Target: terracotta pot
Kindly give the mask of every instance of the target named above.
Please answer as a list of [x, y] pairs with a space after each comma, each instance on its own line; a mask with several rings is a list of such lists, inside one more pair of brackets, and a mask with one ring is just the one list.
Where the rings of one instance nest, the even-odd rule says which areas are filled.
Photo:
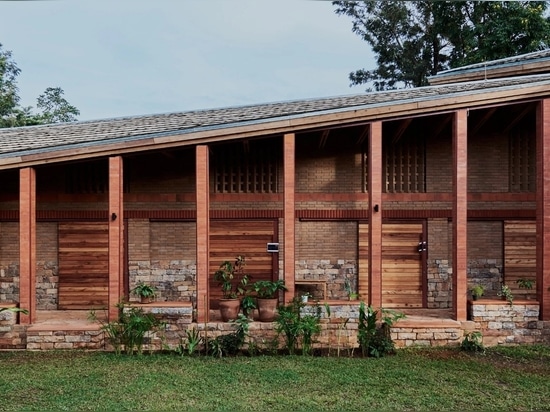
[[277, 309], [278, 299], [276, 298], [271, 299], [267, 298], [257, 298], [258, 311], [259, 315], [257, 320], [264, 322], [270, 322], [274, 321], [277, 315]]
[[240, 299], [219, 299], [219, 305], [220, 313], [223, 321], [226, 322], [232, 320], [237, 319], [240, 309]]
[[154, 300], [153, 299], [152, 297], [147, 297], [141, 296], [140, 299], [140, 303], [145, 304], [150, 303]]

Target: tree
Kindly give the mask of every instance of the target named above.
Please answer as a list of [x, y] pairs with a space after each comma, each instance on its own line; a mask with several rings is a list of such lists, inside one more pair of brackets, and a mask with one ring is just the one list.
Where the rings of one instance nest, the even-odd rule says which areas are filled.
[[39, 96], [37, 100], [37, 107], [43, 111], [40, 113], [32, 113], [32, 106], [24, 107], [19, 106], [20, 99], [17, 84], [17, 77], [21, 71], [13, 59], [11, 51], [2, 50], [2, 44], [0, 44], [0, 128], [63, 122], [75, 121], [80, 113], [78, 109], [70, 104], [63, 96], [64, 92], [61, 88], [47, 88], [44, 93]]
[[381, 1], [332, 1], [337, 15], [346, 15], [352, 17], [352, 31], [363, 38], [371, 47], [376, 57], [377, 68], [370, 70], [361, 69], [351, 73], [349, 77], [352, 85], [371, 83], [376, 90], [394, 89], [399, 86], [414, 87], [426, 85], [428, 76], [435, 75], [438, 71], [484, 61], [513, 56], [546, 48], [550, 43], [550, 21], [545, 16], [548, 1], [519, 1], [497, 2], [475, 1], [418, 1], [412, 2], [385, 0]]

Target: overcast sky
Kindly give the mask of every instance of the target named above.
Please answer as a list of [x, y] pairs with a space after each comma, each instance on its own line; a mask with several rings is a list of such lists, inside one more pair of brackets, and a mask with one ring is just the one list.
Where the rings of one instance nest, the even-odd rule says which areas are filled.
[[18, 82], [23, 105], [36, 106], [36, 98], [48, 87], [61, 87], [65, 92], [66, 99], [81, 111], [80, 120], [172, 112], [309, 98], [362, 93], [363, 87], [349, 87], [348, 72], [361, 68], [373, 68], [373, 59], [369, 46], [351, 31], [351, 18], [335, 15], [331, 1], [282, 0], [53, 0], [49, 1], [0, 1], [0, 42], [5, 50], [10, 50], [21, 71]]

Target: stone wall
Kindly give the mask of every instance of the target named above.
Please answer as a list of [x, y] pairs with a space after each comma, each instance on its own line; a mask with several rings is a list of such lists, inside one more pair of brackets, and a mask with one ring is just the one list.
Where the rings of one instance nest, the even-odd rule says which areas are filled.
[[475, 322], [475, 328], [483, 334], [483, 344], [487, 346], [492, 346], [506, 344], [517, 344], [550, 343], [550, 330], [546, 327], [548, 322], [539, 321], [539, 304], [535, 301], [514, 301], [513, 305], [509, 305], [506, 301], [498, 300], [483, 299], [468, 302], [468, 316], [471, 321]]

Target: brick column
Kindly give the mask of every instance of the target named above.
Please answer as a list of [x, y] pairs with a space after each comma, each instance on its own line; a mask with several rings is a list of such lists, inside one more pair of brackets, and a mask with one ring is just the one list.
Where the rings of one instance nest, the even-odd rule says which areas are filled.
[[20, 287], [20, 307], [29, 311], [28, 315], [20, 313], [20, 324], [30, 324], [34, 322], [36, 317], [36, 174], [34, 168], [24, 168], [20, 170], [19, 232], [19, 265]]
[[456, 320], [464, 322], [467, 318], [467, 212], [468, 207], [467, 196], [467, 110], [460, 110], [454, 113], [453, 124], [453, 135], [452, 139], [453, 151], [453, 187], [452, 224], [453, 238], [452, 247], [453, 293], [453, 315]]
[[370, 126], [368, 161], [369, 226], [369, 250], [368, 254], [369, 260], [369, 304], [377, 308], [382, 307], [382, 122], [373, 122]]
[[284, 233], [283, 237], [284, 241], [284, 260], [283, 264], [284, 272], [284, 278], [287, 289], [285, 293], [285, 302], [289, 303], [293, 299], [295, 292], [295, 260], [296, 256], [295, 247], [295, 134], [284, 134], [284, 162]]
[[108, 299], [109, 303], [108, 314], [110, 321], [118, 319], [118, 308], [115, 306], [123, 296], [124, 256], [124, 227], [123, 204], [123, 161], [121, 156], [109, 157], [109, 259], [109, 288]]
[[208, 146], [196, 146], [196, 237], [196, 248], [197, 270], [196, 277], [197, 299], [197, 322], [204, 322], [209, 320], [209, 225], [209, 211], [210, 207], [209, 190], [209, 150]]
[[536, 129], [536, 164], [537, 176], [536, 199], [537, 207], [536, 214], [537, 236], [537, 253], [536, 258], [537, 276], [536, 280], [537, 298], [540, 304], [540, 319], [546, 321], [550, 321], [550, 203], [550, 99], [545, 99], [540, 102], [537, 112]]

